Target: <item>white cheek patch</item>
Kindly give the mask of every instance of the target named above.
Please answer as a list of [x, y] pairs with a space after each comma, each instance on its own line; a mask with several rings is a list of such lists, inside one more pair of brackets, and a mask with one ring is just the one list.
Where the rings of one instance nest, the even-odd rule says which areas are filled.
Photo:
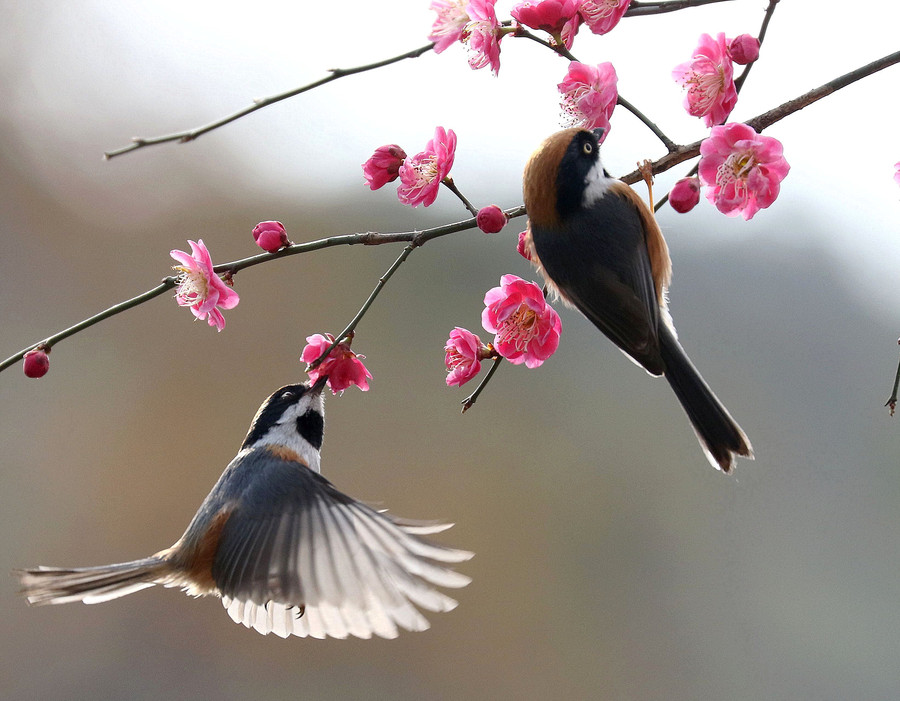
[[588, 173], [585, 178], [585, 186], [582, 203], [585, 208], [588, 208], [603, 197], [608, 191], [613, 179], [605, 175], [601, 161], [598, 158]]

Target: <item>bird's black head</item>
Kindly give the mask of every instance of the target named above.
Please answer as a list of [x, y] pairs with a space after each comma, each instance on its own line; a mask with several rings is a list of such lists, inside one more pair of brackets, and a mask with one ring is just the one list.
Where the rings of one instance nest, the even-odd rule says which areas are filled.
[[599, 161], [599, 141], [597, 133], [586, 130], [576, 130], [573, 135], [561, 158], [557, 174], [556, 184], [557, 200], [556, 205], [558, 215], [564, 219], [581, 208], [589, 174]]
[[322, 445], [324, 429], [324, 406], [322, 391], [325, 384], [325, 378], [321, 378], [316, 383], [292, 384], [281, 388], [268, 397], [257, 411], [241, 449], [252, 447], [260, 443], [290, 446], [297, 442], [304, 441], [308, 443], [317, 451]]

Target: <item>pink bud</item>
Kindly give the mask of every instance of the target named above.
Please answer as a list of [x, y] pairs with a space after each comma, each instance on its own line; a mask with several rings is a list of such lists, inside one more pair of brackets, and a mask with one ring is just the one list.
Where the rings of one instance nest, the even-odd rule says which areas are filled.
[[680, 213], [685, 213], [691, 210], [698, 204], [700, 197], [700, 182], [698, 178], [682, 178], [676, 182], [669, 194], [669, 202], [673, 209]]
[[275, 221], [264, 221], [256, 225], [252, 232], [254, 240], [261, 248], [270, 253], [274, 253], [283, 247], [291, 244], [287, 236], [285, 228], [281, 222]]
[[47, 353], [42, 349], [34, 349], [25, 353], [23, 365], [24, 373], [28, 378], [39, 378], [45, 375], [49, 369], [49, 359]]
[[407, 155], [401, 147], [395, 144], [380, 146], [369, 159], [362, 165], [365, 178], [371, 190], [377, 190], [398, 177], [400, 167]]
[[745, 65], [757, 60], [759, 55], [760, 45], [758, 39], [749, 34], [743, 34], [731, 40], [728, 47], [728, 51], [733, 61], [738, 64]]
[[500, 232], [509, 220], [503, 210], [496, 205], [490, 205], [479, 210], [476, 219], [478, 227], [485, 233], [490, 234]]
[[529, 249], [527, 245], [527, 230], [519, 233], [517, 245], [517, 252], [528, 261], [533, 260]]

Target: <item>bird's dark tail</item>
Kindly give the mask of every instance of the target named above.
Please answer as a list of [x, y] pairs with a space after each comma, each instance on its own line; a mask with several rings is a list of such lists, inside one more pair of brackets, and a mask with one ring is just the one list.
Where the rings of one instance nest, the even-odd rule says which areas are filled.
[[103, 602], [126, 595], [162, 582], [169, 566], [162, 558], [154, 556], [130, 562], [101, 566], [66, 569], [40, 566], [34, 569], [14, 571], [20, 580], [22, 588], [21, 592], [31, 605], [58, 604], [79, 601], [90, 604]]
[[660, 323], [660, 352], [665, 365], [665, 376], [688, 416], [704, 452], [712, 465], [727, 474], [733, 472], [736, 455], [753, 460], [753, 450], [747, 437], [703, 379], [690, 360], [673, 333], [666, 325]]

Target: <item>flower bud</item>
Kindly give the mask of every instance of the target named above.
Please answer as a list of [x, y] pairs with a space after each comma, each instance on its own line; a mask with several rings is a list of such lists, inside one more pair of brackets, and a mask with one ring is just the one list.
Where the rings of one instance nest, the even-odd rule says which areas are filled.
[[496, 205], [490, 205], [479, 210], [476, 219], [478, 227], [485, 233], [491, 234], [499, 232], [506, 225], [508, 218], [501, 208]]
[[377, 190], [398, 177], [400, 167], [406, 157], [405, 151], [399, 146], [394, 144], [379, 147], [372, 156], [362, 165], [365, 178], [371, 190]]
[[270, 253], [273, 253], [290, 244], [285, 228], [281, 222], [275, 221], [264, 221], [256, 225], [252, 232], [254, 240], [261, 248]]
[[700, 197], [700, 182], [698, 178], [683, 178], [676, 182], [669, 194], [669, 202], [673, 209], [680, 213], [685, 213], [691, 210], [698, 204]]
[[743, 34], [731, 40], [728, 47], [728, 51], [733, 61], [738, 64], [745, 65], [758, 59], [760, 48], [760, 44], [758, 39], [749, 34]]
[[517, 248], [517, 252], [524, 258], [529, 261], [533, 260], [532, 259], [530, 251], [526, 244], [527, 230], [519, 233], [518, 237]]
[[24, 356], [23, 366], [24, 374], [30, 378], [39, 378], [45, 375], [49, 369], [49, 359], [46, 351], [42, 349], [34, 349], [27, 352]]

